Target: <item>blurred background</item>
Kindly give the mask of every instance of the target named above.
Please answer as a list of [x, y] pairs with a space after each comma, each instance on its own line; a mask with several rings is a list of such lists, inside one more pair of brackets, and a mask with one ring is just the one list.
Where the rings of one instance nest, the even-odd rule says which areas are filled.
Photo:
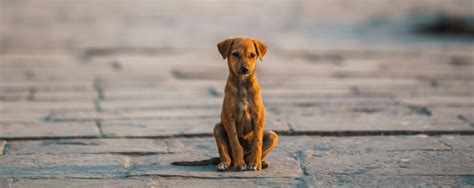
[[25, 0], [1, 0], [0, 52], [75, 52], [92, 48], [214, 48], [217, 42], [229, 36], [252, 36], [268, 43], [271, 49], [326, 49], [335, 48], [340, 49], [364, 47], [375, 45], [423, 44], [434, 45], [457, 44], [461, 45], [472, 44], [474, 32], [473, 0], [451, 0], [447, 1], [429, 0], [416, 1], [406, 0], [293, 0], [258, 1], [208, 0], [201, 1], [187, 0], [168, 1], [164, 0], [119, 0], [107, 1], [85, 0], [81, 1], [67, 0], [47, 0], [43, 1]]
[[[0, 0], [0, 45], [1, 65], [0, 80], [1, 120], [10, 131], [4, 131], [4, 136], [33, 136], [28, 133], [20, 134], [19, 129], [8, 123], [29, 123], [53, 126], [60, 122], [94, 122], [102, 136], [147, 136], [197, 134], [209, 134], [220, 113], [227, 68], [217, 51], [216, 44], [230, 36], [248, 36], [262, 40], [269, 48], [264, 62], [258, 64], [257, 70], [268, 112], [268, 128], [282, 132], [368, 130], [451, 130], [450, 122], [464, 124], [472, 122], [473, 82], [474, 14], [472, 0], [429, 1], [395, 0], [288, 0], [256, 1], [212, 0], [118, 0], [108, 1], [86, 0]], [[40, 137], [57, 133], [44, 132], [33, 135]], [[30, 125], [21, 125], [27, 132], [29, 126], [35, 129], [44, 128]], [[61, 137], [70, 134], [59, 131], [56, 136]], [[401, 120], [409, 117], [415, 118], [407, 123]]]
[[[409, 113], [431, 116], [438, 103], [451, 107], [461, 103], [460, 109], [441, 109], [442, 113], [421, 122], [431, 125], [450, 120], [468, 122], [472, 115], [472, 106], [463, 106], [473, 102], [473, 81], [474, 14], [472, 0], [429, 1], [395, 0], [277, 0], [268, 1], [200, 0], [118, 0], [108, 1], [86, 0], [0, 0], [0, 47], [1, 62], [0, 95], [3, 122], [55, 123], [60, 122], [94, 121], [104, 135], [133, 134], [133, 126], [107, 130], [108, 121], [123, 120], [122, 124], [133, 123], [151, 119], [155, 121], [136, 134], [162, 135], [170, 122], [164, 123], [159, 119], [189, 117], [189, 122], [180, 119], [170, 123], [181, 127], [168, 133], [174, 135], [199, 133], [208, 134], [219, 116], [227, 70], [216, 48], [218, 42], [232, 36], [247, 36], [259, 39], [269, 46], [264, 62], [258, 64], [258, 77], [264, 89], [263, 95], [269, 111], [270, 128], [279, 127], [282, 132], [298, 131], [292, 125], [307, 125], [310, 131], [328, 129], [336, 131], [351, 129], [384, 130], [379, 123], [395, 116], [389, 123], [403, 124], [397, 115]], [[333, 112], [349, 114], [344, 123], [361, 117], [360, 124], [343, 126], [330, 116], [318, 116], [322, 114], [342, 115]], [[364, 124], [375, 114], [371, 112], [386, 114], [369, 127]], [[386, 110], [387, 106], [395, 107], [394, 111]], [[405, 130], [395, 126], [389, 129]], [[417, 130], [427, 127], [410, 127]], [[198, 124], [202, 128], [189, 127]], [[195, 119], [207, 121], [197, 123]], [[323, 121], [315, 125], [310, 122]], [[414, 122], [405, 124], [409, 128]]]

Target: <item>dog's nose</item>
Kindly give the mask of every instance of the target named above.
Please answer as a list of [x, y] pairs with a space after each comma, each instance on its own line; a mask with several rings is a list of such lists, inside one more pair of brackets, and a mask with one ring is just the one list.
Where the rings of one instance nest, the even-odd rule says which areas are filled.
[[248, 73], [249, 69], [246, 67], [241, 67], [240, 70], [241, 73], [244, 74]]

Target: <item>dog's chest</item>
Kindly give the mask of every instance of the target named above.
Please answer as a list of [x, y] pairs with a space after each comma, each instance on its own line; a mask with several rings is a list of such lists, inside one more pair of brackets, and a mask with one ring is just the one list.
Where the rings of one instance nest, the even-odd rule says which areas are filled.
[[252, 115], [251, 106], [252, 102], [249, 98], [248, 90], [244, 89], [240, 89], [242, 90], [239, 90], [239, 96], [237, 102], [237, 116], [238, 122], [240, 125], [240, 130], [239, 132], [245, 133], [252, 130], [251, 119], [251, 113]]

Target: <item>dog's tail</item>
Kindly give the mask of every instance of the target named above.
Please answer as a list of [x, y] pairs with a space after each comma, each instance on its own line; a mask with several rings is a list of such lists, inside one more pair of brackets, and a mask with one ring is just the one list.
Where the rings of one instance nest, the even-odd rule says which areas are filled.
[[179, 166], [200, 166], [211, 165], [215, 165], [219, 164], [220, 160], [220, 158], [218, 157], [214, 157], [209, 159], [197, 161], [180, 161], [172, 162], [171, 164]]

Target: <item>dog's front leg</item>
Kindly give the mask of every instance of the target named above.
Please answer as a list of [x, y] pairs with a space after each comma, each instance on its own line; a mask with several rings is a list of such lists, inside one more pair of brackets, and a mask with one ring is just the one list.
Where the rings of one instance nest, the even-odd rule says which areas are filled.
[[247, 169], [245, 162], [243, 158], [243, 149], [238, 139], [235, 122], [231, 119], [225, 118], [223, 121], [224, 127], [228, 136], [229, 141], [232, 152], [233, 158], [233, 165], [234, 171], [238, 171]]
[[252, 150], [249, 159], [248, 169], [250, 170], [254, 170], [254, 171], [263, 169], [262, 168], [262, 153], [263, 135], [265, 118], [264, 116], [264, 112], [262, 112], [254, 118], [252, 119], [252, 123], [254, 126], [254, 130], [255, 136], [252, 145]]

